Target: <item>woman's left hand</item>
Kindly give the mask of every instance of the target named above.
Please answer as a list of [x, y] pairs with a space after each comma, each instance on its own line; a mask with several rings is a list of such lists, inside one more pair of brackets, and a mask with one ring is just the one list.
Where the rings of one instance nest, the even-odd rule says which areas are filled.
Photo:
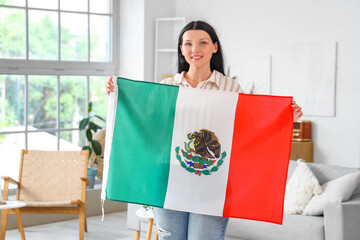
[[293, 101], [293, 105], [292, 106], [294, 110], [294, 122], [300, 119], [303, 115], [302, 109], [298, 104], [297, 105], [295, 101]]

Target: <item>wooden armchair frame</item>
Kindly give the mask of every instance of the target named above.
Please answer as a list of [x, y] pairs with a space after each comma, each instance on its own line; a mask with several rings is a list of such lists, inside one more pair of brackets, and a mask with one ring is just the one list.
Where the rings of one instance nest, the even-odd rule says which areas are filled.
[[[19, 201], [24, 201], [27, 205], [21, 208], [7, 209], [2, 210], [1, 219], [1, 231], [0, 240], [4, 240], [6, 230], [8, 214], [16, 214], [19, 229], [22, 239], [25, 239], [23, 227], [20, 214], [75, 214], [79, 215], [79, 239], [84, 240], [84, 231], [87, 231], [86, 217], [85, 213], [86, 209], [86, 192], [87, 172], [89, 153], [88, 151], [43, 151], [21, 150], [21, 158], [19, 174], [19, 182], [9, 177], [3, 177], [4, 183], [3, 199], [8, 201], [9, 182], [13, 183], [17, 185], [16, 200]], [[25, 178], [23, 177], [24, 161], [28, 154], [34, 154], [35, 158], [43, 153], [53, 156], [61, 156], [63, 154], [70, 154], [70, 158], [74, 157], [80, 163], [76, 163], [82, 173], [77, 173], [81, 175], [79, 178], [79, 183], [73, 184], [77, 186], [75, 190], [78, 194], [78, 198], [73, 199], [69, 199], [65, 201], [61, 199], [57, 200], [53, 197], [48, 197], [50, 201], [42, 201], [36, 200], [31, 201], [33, 193], [31, 189], [24, 186], [22, 186], [22, 182]], [[69, 168], [74, 168], [70, 164]], [[28, 182], [26, 186], [30, 186]], [[59, 195], [58, 192], [55, 194]], [[51, 184], [49, 180], [49, 185]]]

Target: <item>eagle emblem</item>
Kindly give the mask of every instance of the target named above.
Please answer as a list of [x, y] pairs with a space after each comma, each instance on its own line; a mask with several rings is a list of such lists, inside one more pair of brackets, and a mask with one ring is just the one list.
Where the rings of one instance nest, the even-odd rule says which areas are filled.
[[201, 129], [192, 133], [187, 134], [187, 142], [184, 142], [184, 148], [180, 148], [179, 146], [175, 148], [176, 157], [182, 167], [190, 173], [194, 173], [199, 176], [203, 175], [210, 175], [218, 170], [223, 163], [226, 156], [226, 152], [224, 150], [221, 154], [221, 146], [220, 142], [215, 133], [209, 130], [205, 129]]

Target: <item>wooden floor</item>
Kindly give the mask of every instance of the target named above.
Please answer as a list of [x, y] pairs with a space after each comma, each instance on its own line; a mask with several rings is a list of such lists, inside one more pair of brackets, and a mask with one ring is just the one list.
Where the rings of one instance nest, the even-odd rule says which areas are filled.
[[[101, 221], [101, 216], [88, 217], [88, 231], [85, 235], [85, 240], [133, 240], [133, 231], [126, 228], [126, 211], [115, 213], [105, 215], [104, 221]], [[24, 228], [26, 240], [79, 240], [78, 220], [70, 220], [66, 221], [29, 227]], [[5, 240], [21, 240], [20, 232], [16, 229], [11, 230], [7, 230]], [[142, 232], [141, 239], [145, 239], [145, 233]]]
[[[101, 221], [101, 216], [88, 217], [88, 231], [85, 235], [85, 240], [132, 240], [134, 239], [132, 230], [127, 229], [126, 224], [126, 218], [127, 211], [122, 211], [124, 212], [113, 213], [105, 215], [104, 221]], [[79, 240], [78, 220], [69, 220], [65, 221], [47, 224], [28, 227], [24, 228], [26, 240]], [[21, 240], [20, 232], [16, 229], [11, 230], [7, 230], [5, 240]], [[140, 236], [140, 240], [145, 240], [146, 233], [142, 232]], [[226, 237], [225, 240], [235, 240], [234, 238]], [[155, 239], [154, 230], [151, 239]]]

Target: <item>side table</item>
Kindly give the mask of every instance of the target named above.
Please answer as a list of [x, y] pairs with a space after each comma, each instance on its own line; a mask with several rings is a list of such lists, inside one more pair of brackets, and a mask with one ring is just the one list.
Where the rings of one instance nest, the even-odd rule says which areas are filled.
[[[146, 237], [146, 240], [150, 240], [151, 239], [152, 227], [153, 227], [154, 215], [152, 209], [148, 210], [146, 210], [146, 209], [142, 207], [136, 211], [136, 214], [139, 218], [148, 219], [148, 225]], [[135, 231], [134, 235], [134, 239], [137, 240], [138, 240], [140, 236], [140, 232]], [[158, 238], [157, 229], [156, 232], [155, 239], [158, 240]]]
[[304, 159], [307, 162], [313, 162], [313, 141], [292, 141], [291, 152], [290, 159], [292, 160], [296, 160], [300, 158]]
[[1, 233], [0, 240], [4, 240], [5, 238], [5, 234], [7, 223], [7, 213], [4, 211], [7, 211], [7, 209], [14, 209], [16, 215], [18, 226], [19, 232], [20, 230], [21, 238], [23, 240], [25, 240], [25, 236], [22, 222], [19, 210], [18, 208], [25, 207], [26, 205], [26, 203], [19, 201], [4, 201], [7, 203], [3, 204], [0, 204], [0, 210], [2, 210], [1, 221], [1, 229], [4, 229], [4, 231], [1, 231]]

